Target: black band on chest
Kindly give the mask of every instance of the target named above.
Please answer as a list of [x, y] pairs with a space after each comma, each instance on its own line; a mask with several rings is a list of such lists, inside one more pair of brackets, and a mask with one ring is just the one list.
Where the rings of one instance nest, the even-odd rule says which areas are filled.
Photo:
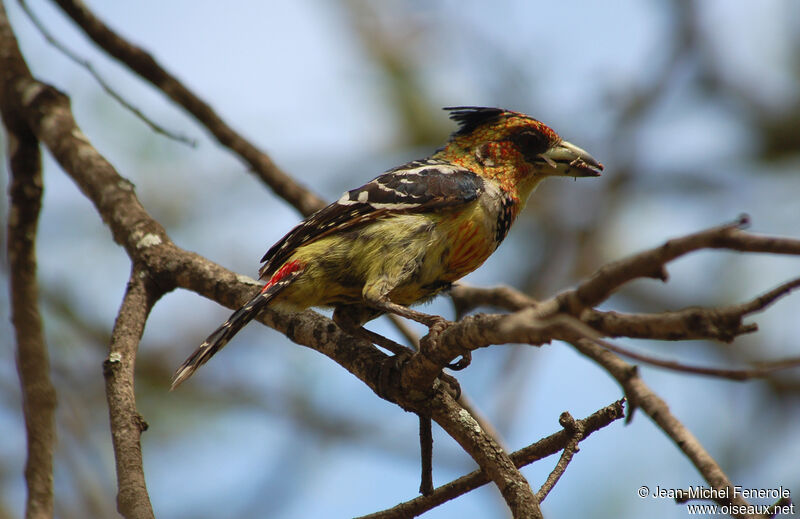
[[513, 207], [515, 201], [508, 196], [503, 196], [501, 203], [501, 210], [498, 216], [496, 227], [496, 240], [498, 244], [505, 238], [513, 222], [514, 216]]

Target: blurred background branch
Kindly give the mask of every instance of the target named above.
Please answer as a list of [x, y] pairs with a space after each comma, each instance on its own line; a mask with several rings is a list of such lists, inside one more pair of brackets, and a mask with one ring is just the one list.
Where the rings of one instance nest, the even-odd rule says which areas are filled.
[[25, 516], [34, 519], [52, 517], [54, 512], [53, 462], [56, 438], [55, 414], [56, 406], [56, 393], [50, 374], [50, 361], [39, 303], [38, 261], [36, 243], [42, 204], [43, 189], [42, 164], [38, 140], [25, 121], [22, 108], [14, 102], [15, 78], [30, 74], [22, 58], [3, 6], [0, 4], [0, 66], [5, 72], [0, 80], [0, 110], [6, 137], [9, 141], [7, 163], [10, 183], [8, 191], [10, 204], [7, 225], [8, 286], [10, 294], [10, 320], [14, 328], [13, 341], [17, 348], [6, 348], [14, 353], [21, 392], [22, 414], [27, 446], [24, 473], [26, 487]]

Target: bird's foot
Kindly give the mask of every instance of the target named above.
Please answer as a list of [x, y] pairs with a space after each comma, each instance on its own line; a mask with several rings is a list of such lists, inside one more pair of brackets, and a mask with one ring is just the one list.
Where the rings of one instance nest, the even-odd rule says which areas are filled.
[[[424, 324], [429, 327], [429, 333], [420, 340], [420, 350], [423, 352], [430, 351], [438, 346], [441, 334], [454, 323], [438, 316], [430, 315]], [[466, 353], [462, 354], [460, 359], [456, 362], [450, 363], [446, 367], [455, 371], [459, 371], [464, 369], [471, 364], [471, 352], [467, 351]]]
[[431, 315], [426, 317], [425, 321], [423, 322], [429, 329], [428, 334], [420, 340], [420, 350], [424, 352], [427, 349], [433, 349], [438, 345], [441, 334], [449, 327], [453, 324], [453, 323], [439, 316]]

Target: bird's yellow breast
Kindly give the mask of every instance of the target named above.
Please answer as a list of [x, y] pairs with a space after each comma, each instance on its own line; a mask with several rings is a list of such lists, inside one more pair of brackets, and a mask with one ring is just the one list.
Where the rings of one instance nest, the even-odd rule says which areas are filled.
[[351, 230], [330, 235], [299, 247], [286, 262], [297, 260], [306, 267], [303, 274], [274, 301], [297, 309], [359, 303], [363, 302], [363, 293], [372, 287], [385, 287], [386, 296], [395, 303], [407, 306], [430, 298], [443, 288], [479, 267], [496, 248], [496, 217], [483, 201], [477, 200], [453, 211], [434, 214], [392, 214]]

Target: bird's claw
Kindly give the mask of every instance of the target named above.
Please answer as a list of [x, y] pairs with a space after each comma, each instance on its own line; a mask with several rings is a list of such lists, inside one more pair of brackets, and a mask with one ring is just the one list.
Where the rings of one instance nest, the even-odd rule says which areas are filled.
[[[420, 342], [420, 350], [424, 352], [432, 350], [438, 345], [441, 334], [454, 323], [438, 316], [431, 316], [430, 320], [427, 324], [429, 328], [429, 332]], [[459, 371], [464, 369], [470, 365], [472, 359], [470, 351], [466, 351], [457, 362], [450, 363], [446, 367], [455, 371]]]
[[430, 316], [429, 322], [424, 323], [429, 329], [428, 334], [420, 340], [420, 348], [422, 351], [435, 348], [438, 344], [441, 334], [449, 327], [453, 324], [453, 323], [439, 316]]
[[447, 365], [447, 369], [448, 368], [455, 371], [459, 371], [464, 369], [470, 365], [472, 358], [471, 351], [467, 351], [462, 354], [460, 359], [456, 362], [451, 363]]

